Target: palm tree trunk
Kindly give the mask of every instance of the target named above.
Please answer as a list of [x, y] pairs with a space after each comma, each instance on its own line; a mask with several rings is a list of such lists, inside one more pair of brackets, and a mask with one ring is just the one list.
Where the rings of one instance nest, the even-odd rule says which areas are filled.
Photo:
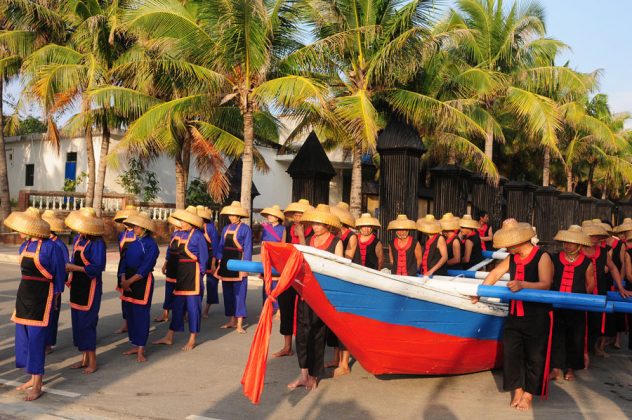
[[185, 194], [186, 194], [186, 190], [189, 182], [190, 166], [191, 156], [191, 139], [189, 135], [186, 135], [183, 143], [182, 156], [182, 165], [183, 173], [184, 177], [183, 182]]
[[485, 140], [485, 153], [487, 157], [491, 160], [493, 160], [493, 140], [494, 140], [492, 127], [491, 128], [491, 124], [489, 125]]
[[96, 174], [96, 168], [94, 152], [94, 146], [92, 134], [92, 126], [90, 122], [90, 125], [86, 127], [85, 135], [85, 139], [87, 156], [87, 162], [88, 176], [86, 194], [86, 207], [93, 207], [94, 199], [95, 188]]
[[568, 168], [566, 170], [567, 188], [567, 192], [573, 192], [574, 188], [573, 187], [573, 176], [572, 169]]
[[603, 200], [607, 199], [607, 186], [608, 185], [604, 184], [601, 198]]
[[362, 146], [361, 141], [357, 140], [354, 145], [352, 155], [352, 168], [350, 192], [350, 211], [354, 217], [359, 217], [361, 212], [362, 194]]
[[550, 184], [550, 151], [549, 147], [545, 147], [544, 153], [543, 172], [543, 187], [548, 187]]
[[110, 131], [107, 122], [104, 118], [103, 125], [102, 136], [99, 160], [99, 164], [96, 185], [95, 184], [94, 205], [93, 206], [98, 217], [100, 217], [102, 213], [102, 205], [106, 172], [107, 168], [107, 164], [106, 160], [109, 149], [110, 137]]
[[592, 187], [594, 172], [595, 166], [594, 164], [590, 164], [589, 169], [587, 184], [587, 194], [586, 192], [587, 197], [592, 197]]
[[175, 164], [176, 186], [176, 209], [185, 209], [186, 189], [186, 185], [184, 173], [184, 169], [181, 155], [177, 154], [175, 158]]
[[10, 194], [8, 178], [8, 169], [7, 165], [4, 132], [5, 123], [3, 113], [3, 93], [4, 83], [2, 79], [0, 79], [0, 217], [3, 221], [7, 218], [11, 211]]
[[242, 157], [242, 161], [243, 165], [242, 169], [241, 190], [241, 197], [240, 195], [241, 206], [246, 209], [248, 214], [250, 214], [251, 208], [251, 204], [252, 191], [251, 191], [253, 175], [253, 147], [254, 135], [253, 112], [253, 107], [246, 96], [245, 101], [245, 105], [243, 108], [243, 119], [244, 149]]

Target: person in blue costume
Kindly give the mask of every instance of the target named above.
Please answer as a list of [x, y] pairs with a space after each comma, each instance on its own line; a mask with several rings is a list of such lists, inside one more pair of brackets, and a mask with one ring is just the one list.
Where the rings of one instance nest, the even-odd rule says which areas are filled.
[[212, 220], [212, 211], [206, 207], [201, 206], [197, 206], [197, 213], [204, 221], [202, 232], [207, 244], [209, 257], [206, 269], [206, 294], [207, 292], [206, 304], [203, 313], [203, 318], [208, 318], [210, 308], [212, 304], [219, 304], [218, 287], [219, 282], [215, 275], [217, 260], [215, 256], [215, 251], [219, 246], [219, 235], [214, 223]]
[[154, 342], [156, 344], [173, 345], [175, 332], [184, 331], [184, 319], [185, 311], [188, 315], [188, 323], [190, 335], [188, 341], [182, 349], [184, 351], [190, 351], [195, 347], [197, 334], [200, 330], [202, 306], [202, 298], [204, 291], [203, 277], [206, 270], [208, 258], [208, 251], [205, 238], [200, 230], [203, 226], [203, 219], [197, 215], [196, 207], [190, 206], [185, 210], [179, 209], [172, 214], [173, 218], [179, 220], [181, 224], [181, 233], [179, 239], [178, 257], [176, 281], [173, 293], [174, 297], [172, 312], [172, 319], [167, 334], [161, 339]]
[[154, 286], [153, 272], [159, 253], [158, 245], [152, 235], [155, 230], [155, 225], [145, 212], [127, 217], [125, 221], [126, 226], [132, 227], [136, 238], [134, 242], [130, 243], [120, 264], [118, 274], [121, 279], [121, 297], [127, 317], [129, 339], [134, 349], [124, 352], [124, 356], [135, 354], [138, 362], [146, 362], [145, 349], [148, 338], [150, 325], [150, 315]]
[[163, 304], [163, 312], [161, 316], [155, 318], [153, 322], [165, 322], [169, 320], [169, 313], [172, 309], [174, 296], [173, 293], [176, 283], [178, 259], [181, 231], [182, 233], [180, 221], [169, 215], [168, 220], [169, 224], [173, 226], [174, 230], [171, 234], [169, 245], [167, 248], [165, 260], [161, 270], [166, 277], [165, 288], [165, 292]]
[[[69, 262], [69, 256], [68, 247], [60, 237], [68, 234], [69, 232], [62, 219], [58, 218], [53, 210], [46, 210], [42, 215], [42, 219], [49, 224], [51, 233], [50, 238], [53, 243], [60, 248], [61, 254], [64, 259], [64, 265]], [[46, 349], [46, 355], [52, 352], [57, 340], [58, 325], [61, 303], [61, 293], [54, 296], [53, 305], [51, 309], [51, 315], [49, 323], [49, 334]], [[64, 275], [64, 284], [66, 281], [68, 276]]]
[[65, 275], [64, 260], [60, 249], [49, 239], [50, 231], [49, 224], [42, 220], [37, 209], [30, 208], [23, 212], [13, 212], [2, 222], [9, 228], [19, 233], [24, 241], [19, 250], [20, 259], [21, 279], [17, 293], [15, 308], [11, 319], [15, 324], [15, 356], [17, 368], [24, 368], [31, 377], [28, 382], [16, 388], [21, 391], [27, 391], [25, 401], [33, 401], [41, 396], [47, 342], [49, 335], [49, 324], [54, 300], [63, 292]]
[[[122, 210], [117, 211], [114, 217], [114, 221], [123, 225], [123, 230], [118, 234], [119, 256], [119, 266], [117, 272], [120, 272], [120, 264], [124, 257], [126, 250], [130, 243], [134, 242], [136, 238], [133, 229], [124, 224], [125, 220], [132, 215], [138, 214], [138, 211], [136, 207], [132, 205], [128, 205]], [[115, 334], [121, 334], [128, 331], [127, 315], [125, 311], [125, 306], [122, 302], [121, 308], [123, 320], [123, 325], [115, 331]], [[116, 290], [121, 292], [121, 278], [119, 274], [117, 277], [117, 285]]]
[[[259, 213], [268, 220], [260, 226], [263, 228], [261, 240], [263, 242], [279, 242], [286, 243], [286, 230], [284, 225], [282, 224], [285, 219], [283, 212], [278, 204], [271, 207], [265, 208]], [[279, 319], [278, 314], [278, 308], [279, 310], [278, 302], [273, 302], [273, 310], [277, 317], [276, 319]], [[271, 290], [275, 288], [278, 282], [278, 278], [273, 278]], [[267, 297], [265, 290], [265, 286], [262, 289], [262, 297], [264, 303]]]
[[65, 220], [66, 225], [78, 234], [74, 240], [70, 263], [66, 264], [66, 270], [69, 274], [67, 285], [70, 287], [70, 301], [73, 336], [73, 343], [82, 354], [82, 360], [70, 367], [74, 369], [83, 368], [83, 374], [93, 374], [97, 369], [96, 348], [97, 326], [102, 294], [102, 274], [105, 269], [106, 261], [106, 246], [102, 237], [104, 233], [104, 225], [102, 220], [97, 217], [93, 208], [84, 207], [77, 211], [71, 212]]
[[220, 240], [220, 244], [216, 254], [219, 261], [216, 277], [222, 281], [225, 309], [225, 314], [230, 320], [220, 328], [236, 328], [238, 333], [245, 334], [243, 319], [247, 316], [246, 301], [248, 281], [246, 272], [235, 272], [227, 268], [227, 262], [231, 259], [252, 261], [252, 232], [249, 226], [241, 222], [241, 219], [249, 217], [247, 210], [241, 207], [240, 202], [233, 201], [230, 206], [225, 206], [220, 213], [229, 217], [230, 224], [224, 227]]

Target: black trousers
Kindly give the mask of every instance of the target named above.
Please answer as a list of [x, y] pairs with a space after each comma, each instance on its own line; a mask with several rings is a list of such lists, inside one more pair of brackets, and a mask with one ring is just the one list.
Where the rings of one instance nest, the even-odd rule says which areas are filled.
[[551, 356], [551, 368], [580, 370], [584, 368], [584, 352], [586, 328], [586, 312], [567, 310], [554, 310], [554, 321]]
[[324, 369], [324, 360], [326, 333], [327, 328], [323, 322], [305, 301], [299, 299], [297, 317], [296, 350], [300, 369], [308, 369], [310, 376], [319, 377]]
[[548, 343], [550, 330], [550, 319], [548, 313], [531, 316], [519, 317], [509, 316], [506, 320], [503, 339], [504, 353], [503, 386], [505, 391], [512, 391], [519, 388], [534, 395], [542, 394]]
[[346, 350], [346, 348], [342, 342], [328, 326], [327, 328], [326, 339], [326, 343], [328, 347], [337, 347], [341, 350]]
[[280, 311], [280, 335], [289, 336], [293, 335], [294, 325], [295, 302], [296, 300], [297, 294], [294, 288], [290, 287], [278, 296], [278, 303]]

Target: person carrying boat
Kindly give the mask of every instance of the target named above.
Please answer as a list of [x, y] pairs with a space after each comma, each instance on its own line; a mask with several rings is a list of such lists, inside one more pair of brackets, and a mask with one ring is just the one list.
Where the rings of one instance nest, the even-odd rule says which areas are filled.
[[19, 249], [21, 278], [17, 292], [14, 310], [11, 320], [15, 323], [15, 367], [23, 369], [32, 376], [28, 382], [16, 388], [20, 391], [27, 391], [24, 401], [33, 401], [41, 396], [47, 344], [50, 334], [50, 325], [53, 307], [64, 289], [65, 273], [65, 259], [60, 248], [50, 240], [50, 227], [40, 216], [39, 211], [32, 207], [23, 212], [12, 212], [3, 222], [6, 227], [19, 233], [23, 242]]
[[[504, 326], [503, 339], [503, 389], [514, 393], [510, 406], [524, 412], [531, 408], [533, 395], [539, 394], [546, 395], [548, 378], [550, 342], [552, 323], [551, 305], [534, 302], [525, 302], [518, 300], [511, 300], [507, 319]], [[513, 293], [525, 289], [550, 290], [553, 280], [554, 268], [549, 254], [532, 244], [531, 240], [535, 235], [533, 228], [527, 223], [520, 223], [513, 219], [507, 219], [493, 237], [493, 247], [498, 248], [506, 248], [510, 254], [491, 271], [483, 282], [484, 285], [493, 285], [508, 271], [512, 280], [506, 284]], [[477, 303], [479, 298], [473, 297], [472, 302]]]
[[[70, 232], [65, 225], [63, 220], [57, 217], [53, 210], [46, 210], [41, 216], [43, 220], [49, 224], [51, 234], [50, 239], [55, 245], [59, 247], [61, 254], [64, 258], [64, 273], [65, 271], [65, 266], [69, 261], [69, 254], [68, 247], [60, 237], [60, 236], [69, 234]], [[57, 338], [59, 317], [61, 306], [61, 293], [54, 295], [53, 304], [51, 308], [51, 312], [49, 324], [49, 334], [46, 349], [46, 354], [51, 353], [56, 344]], [[64, 275], [64, 285], [67, 280], [67, 275]]]
[[[119, 267], [120, 269], [120, 264], [124, 257], [128, 245], [136, 239], [133, 229], [124, 224], [124, 221], [130, 216], [138, 213], [137, 208], [133, 205], [127, 205], [125, 208], [116, 212], [113, 220], [123, 226], [123, 230], [118, 234], [119, 256]], [[128, 331], [127, 319], [127, 315], [124, 310], [125, 306], [123, 301], [121, 301], [121, 309], [123, 320], [123, 325], [115, 331], [115, 334], [120, 334]], [[117, 279], [117, 285], [116, 289], [120, 294], [121, 290], [121, 281], [120, 276]]]
[[459, 227], [460, 220], [451, 213], [446, 213], [439, 221], [445, 238], [448, 257], [446, 264], [446, 269], [452, 269], [461, 270], [461, 250], [463, 245], [461, 240]]
[[186, 344], [182, 347], [182, 351], [190, 351], [195, 347], [197, 335], [200, 330], [202, 306], [202, 297], [204, 293], [203, 277], [206, 271], [208, 256], [208, 250], [206, 241], [201, 231], [203, 227], [203, 219], [197, 215], [196, 207], [190, 206], [186, 210], [178, 209], [172, 213], [172, 217], [180, 222], [181, 230], [178, 242], [178, 246], [176, 274], [176, 281], [173, 292], [172, 317], [168, 332], [162, 339], [152, 342], [156, 344], [173, 345], [175, 332], [184, 331], [184, 317], [186, 312], [188, 318], [189, 338]]
[[395, 230], [396, 236], [389, 245], [389, 261], [394, 274], [406, 276], [416, 276], [421, 265], [422, 261], [422, 250], [420, 245], [416, 238], [411, 233], [411, 231], [416, 232], [416, 223], [405, 215], [398, 215], [396, 219], [390, 222], [386, 229], [389, 231]]
[[71, 212], [65, 220], [66, 225], [72, 230], [78, 233], [74, 240], [70, 263], [66, 264], [66, 270], [69, 274], [67, 284], [70, 288], [70, 301], [73, 335], [73, 343], [82, 354], [82, 360], [70, 367], [74, 369], [83, 368], [83, 373], [90, 374], [97, 370], [96, 347], [97, 327], [102, 294], [102, 275], [106, 265], [106, 248], [103, 236], [105, 231], [103, 220], [97, 217], [94, 208], [84, 207], [79, 210]]
[[[552, 259], [555, 269], [552, 290], [567, 293], [592, 293], [595, 285], [593, 267], [590, 260], [581, 251], [581, 246], [591, 246], [590, 237], [583, 232], [581, 226], [573, 225], [566, 230], [559, 230], [553, 239], [562, 243], [563, 251], [552, 255]], [[584, 355], [586, 324], [586, 312], [566, 309], [555, 309], [551, 356], [551, 379], [556, 380], [563, 375], [565, 380], [570, 381], [575, 379], [574, 372], [585, 368]]]
[[369, 213], [363, 213], [356, 221], [356, 228], [360, 230], [360, 235], [358, 237], [358, 246], [360, 258], [359, 264], [365, 267], [380, 270], [384, 267], [384, 254], [383, 247], [381, 242], [374, 232], [374, 230], [379, 229], [381, 226], [378, 220], [370, 215]]
[[122, 354], [127, 355], [136, 354], [138, 362], [146, 362], [145, 349], [149, 333], [151, 304], [153, 295], [154, 285], [153, 271], [159, 254], [159, 248], [152, 235], [156, 228], [154, 223], [146, 213], [143, 212], [129, 216], [123, 223], [133, 228], [136, 240], [129, 245], [125, 254], [124, 258], [119, 266], [119, 275], [121, 279], [121, 299], [126, 308], [128, 324], [128, 335], [130, 342], [134, 348]]
[[[319, 378], [323, 371], [326, 334], [326, 327], [323, 322], [307, 303], [304, 299], [299, 299], [297, 310], [296, 351], [300, 369], [301, 369], [299, 378], [287, 385], [289, 389], [304, 387], [310, 390], [317, 388]], [[344, 257], [344, 249], [341, 240], [330, 231], [340, 229], [341, 225], [339, 218], [332, 214], [328, 205], [320, 204], [313, 210], [306, 211], [303, 215], [302, 223], [311, 223], [315, 234], [310, 238], [309, 246], [326, 251], [341, 257]], [[350, 367], [344, 365], [343, 360], [337, 369], [341, 372]]]
[[249, 216], [247, 210], [242, 207], [240, 202], [234, 200], [231, 205], [223, 207], [220, 214], [228, 216], [230, 224], [224, 227], [220, 239], [220, 244], [217, 252], [218, 264], [217, 277], [222, 281], [225, 309], [225, 314], [230, 320], [220, 328], [235, 328], [238, 333], [245, 334], [243, 319], [247, 316], [246, 300], [248, 284], [248, 274], [244, 272], [237, 272], [227, 269], [227, 263], [230, 259], [252, 261], [252, 232], [249, 226], [241, 221]]
[[215, 255], [215, 251], [219, 246], [219, 235], [212, 218], [212, 212], [209, 208], [202, 206], [196, 206], [197, 215], [203, 219], [204, 223], [202, 228], [202, 232], [207, 244], [208, 254], [208, 260], [206, 270], [206, 302], [202, 316], [204, 318], [208, 318], [210, 308], [212, 304], [219, 304], [218, 286], [219, 280], [214, 276], [217, 266], [217, 259]]
[[471, 215], [465, 215], [460, 218], [459, 224], [464, 240], [464, 245], [462, 255], [462, 265], [464, 269], [471, 267], [483, 261], [482, 250], [483, 250], [480, 236], [478, 230], [480, 227], [478, 222], [472, 219]]
[[[632, 218], [625, 218], [622, 223], [613, 229], [617, 237], [619, 238], [620, 254], [619, 258], [621, 262], [621, 273], [622, 279], [626, 279], [624, 287], [627, 291], [632, 291], [632, 261], [628, 261], [628, 254], [632, 249], [632, 242], [628, 242], [627, 236], [632, 232]], [[622, 314], [623, 316], [617, 319], [617, 327], [618, 333], [615, 341], [613, 345], [617, 350], [621, 348], [620, 340], [622, 333], [629, 332], [632, 321], [632, 316], [629, 314]], [[613, 250], [613, 261], [617, 264], [616, 259], [615, 261], [616, 250]], [[628, 339], [629, 348], [632, 350], [632, 340]]]
[[153, 322], [166, 322], [169, 318], [169, 311], [172, 310], [174, 297], [173, 292], [175, 287], [177, 275], [177, 267], [179, 256], [180, 237], [182, 232], [180, 221], [170, 216], [167, 218], [169, 225], [173, 227], [173, 231], [170, 236], [169, 246], [167, 247], [165, 261], [161, 270], [166, 277], [165, 286], [165, 291], [163, 305], [163, 312], [161, 316], [155, 318]]
[[[602, 242], [609, 236], [606, 230], [602, 224], [591, 221], [584, 221], [582, 224], [582, 229], [591, 239], [592, 246], [586, 246], [582, 247], [582, 253], [592, 262], [594, 271], [595, 281], [595, 288], [592, 293], [605, 296], [611, 288], [612, 281], [609, 278], [608, 273], [616, 284], [618, 289], [622, 296], [627, 295], [621, 282], [621, 276], [617, 268], [613, 262], [611, 254], [607, 248], [602, 246]], [[606, 334], [614, 328], [614, 318], [612, 314], [588, 312], [588, 336], [587, 349], [593, 349], [596, 356], [607, 357], [605, 350]], [[588, 355], [586, 357], [588, 363]]]
[[447, 275], [447, 269], [445, 265], [448, 259], [448, 252], [445, 238], [441, 235], [442, 229], [440, 223], [435, 219], [433, 215], [427, 215], [423, 218], [418, 220], [416, 224], [417, 230], [424, 234], [424, 240], [422, 244], [422, 262], [420, 268], [420, 273], [425, 276], [429, 277], [435, 274], [440, 275]]
[[356, 226], [355, 219], [349, 209], [349, 204], [340, 201], [336, 206], [331, 206], [331, 212], [339, 218], [341, 222], [341, 227], [339, 236], [343, 243], [344, 251], [344, 256], [357, 264], [360, 260], [358, 248], [358, 240], [357, 236], [353, 230]]
[[[284, 225], [282, 224], [285, 218], [283, 213], [278, 205], [274, 205], [271, 207], [265, 208], [259, 213], [266, 218], [268, 221], [261, 224], [263, 229], [261, 241], [264, 242], [269, 242], [286, 243], [286, 230]], [[273, 313], [278, 315], [279, 306], [278, 302], [273, 302]], [[278, 277], [274, 277], [272, 280], [271, 290], [275, 288], [278, 282]], [[267, 295], [265, 291], [265, 286], [262, 289], [262, 299], [264, 303], [267, 298]], [[290, 337], [290, 349], [291, 347], [291, 335]]]
[[479, 228], [477, 229], [481, 240], [481, 244], [482, 250], [487, 250], [491, 251], [493, 248], [492, 242], [493, 236], [493, 230], [490, 224], [490, 217], [488, 212], [484, 210], [480, 210], [478, 213], [478, 218]]

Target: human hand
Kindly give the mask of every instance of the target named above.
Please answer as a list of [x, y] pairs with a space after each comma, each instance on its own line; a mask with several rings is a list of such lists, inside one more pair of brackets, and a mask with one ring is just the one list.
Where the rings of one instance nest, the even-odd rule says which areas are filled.
[[517, 292], [523, 289], [523, 282], [519, 281], [512, 280], [507, 283], [507, 287], [513, 292]]

